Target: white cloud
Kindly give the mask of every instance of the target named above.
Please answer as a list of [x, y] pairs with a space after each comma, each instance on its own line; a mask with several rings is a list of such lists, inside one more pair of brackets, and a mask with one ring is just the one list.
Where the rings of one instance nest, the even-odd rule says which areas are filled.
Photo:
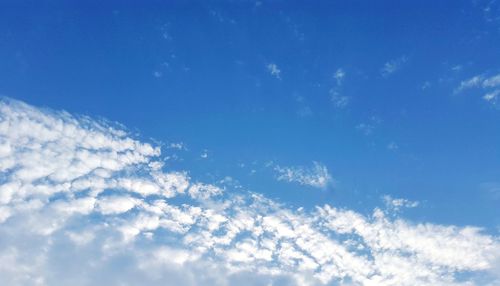
[[[309, 211], [288, 207], [255, 193], [233, 190], [226, 192], [214, 185], [203, 183], [193, 183], [186, 172], [163, 172], [158, 163], [160, 152], [158, 148], [131, 138], [125, 131], [86, 117], [76, 117], [64, 112], [37, 109], [19, 102], [5, 99], [0, 102], [0, 164], [2, 171], [0, 186], [0, 285], [296, 285], [320, 285], [329, 283], [339, 285], [471, 285], [479, 283], [474, 274], [481, 275], [481, 283], [498, 281], [491, 273], [497, 269], [500, 256], [499, 238], [485, 233], [479, 228], [439, 225], [428, 223], [414, 224], [396, 215], [390, 216], [378, 209], [368, 216], [356, 212], [327, 205]], [[283, 179], [322, 185], [330, 174], [323, 165], [317, 163], [311, 168], [281, 168]], [[403, 206], [411, 203], [407, 200], [390, 198], [391, 205]]]
[[496, 102], [497, 98], [498, 100], [498, 96], [500, 93], [500, 89], [497, 89], [493, 91], [485, 94], [483, 97], [483, 99], [489, 102]]
[[342, 84], [346, 74], [344, 70], [342, 68], [338, 68], [340, 69], [337, 69], [334, 75], [334, 79], [335, 79], [338, 86], [340, 86]]
[[329, 91], [331, 103], [332, 102], [336, 108], [344, 108], [349, 104], [350, 98], [347, 96], [341, 95], [339, 91], [346, 75], [345, 71], [341, 68], [340, 68], [338, 69], [337, 69], [333, 77], [336, 81], [336, 87], [332, 88]]
[[383, 196], [384, 203], [385, 201], [386, 206], [396, 211], [401, 209], [402, 208], [412, 208], [416, 207], [420, 204], [419, 203], [415, 201], [410, 201], [406, 199], [401, 198], [395, 199], [388, 195]]
[[330, 95], [330, 99], [333, 104], [338, 108], [344, 108], [349, 104], [350, 98], [347, 96], [343, 96], [338, 93], [335, 89], [332, 89], [329, 91]]
[[281, 71], [275, 63], [271, 63], [266, 66], [271, 75], [277, 78], [277, 79], [281, 79]]
[[486, 101], [493, 104], [497, 103], [498, 96], [500, 93], [500, 74], [499, 74], [488, 77], [481, 75], [477, 75], [461, 82], [459, 86], [454, 90], [454, 93], [459, 93], [469, 89], [475, 88], [479, 88], [485, 92], [487, 92], [481, 97]]
[[168, 143], [167, 148], [181, 150], [188, 150], [185, 144], [181, 142], [173, 142], [169, 144]]
[[105, 215], [114, 214], [120, 214], [128, 211], [140, 204], [140, 200], [133, 198], [129, 196], [109, 196], [101, 198], [98, 203], [98, 208], [101, 213]]
[[500, 86], [500, 74], [498, 74], [485, 79], [482, 83], [483, 87], [496, 87]]
[[324, 188], [328, 186], [333, 180], [331, 176], [328, 171], [327, 167], [322, 164], [318, 162], [313, 162], [313, 166], [311, 167], [300, 166], [296, 167], [287, 167], [275, 166], [274, 170], [278, 173], [277, 179], [281, 181], [296, 182], [300, 184], [318, 188]]
[[365, 135], [367, 136], [372, 134], [378, 125], [379, 126], [383, 121], [383, 120], [377, 116], [371, 116], [368, 122], [361, 123], [355, 126], [356, 129], [361, 132]]
[[409, 59], [405, 56], [402, 56], [402, 57], [395, 59], [389, 61], [385, 63], [381, 70], [381, 72], [382, 76], [386, 77], [392, 74], [401, 69], [401, 68], [408, 60]]
[[429, 81], [425, 81], [422, 85], [421, 88], [422, 90], [426, 90], [431, 87], [431, 83]]
[[154, 77], [157, 78], [161, 78], [163, 75], [163, 73], [159, 71], [154, 71], [153, 74]]
[[477, 87], [481, 86], [484, 79], [483, 76], [479, 75], [473, 77], [468, 79], [461, 82], [458, 88], [455, 89], [455, 93], [461, 92], [461, 91], [475, 87]]
[[393, 151], [399, 149], [399, 145], [398, 144], [394, 142], [390, 142], [387, 146], [387, 150], [388, 149]]
[[208, 150], [203, 150], [203, 151], [200, 156], [202, 159], [207, 159], [209, 155], [208, 154]]
[[365, 135], [367, 136], [373, 133], [373, 132], [375, 128], [376, 127], [371, 124], [365, 123], [361, 123], [357, 125], [356, 124], [356, 129], [360, 131]]

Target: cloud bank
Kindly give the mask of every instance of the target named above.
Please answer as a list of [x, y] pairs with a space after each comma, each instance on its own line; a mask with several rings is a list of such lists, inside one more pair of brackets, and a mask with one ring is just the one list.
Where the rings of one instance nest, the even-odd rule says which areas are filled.
[[494, 285], [499, 282], [493, 275], [500, 257], [500, 245], [498, 237], [486, 234], [479, 228], [440, 225], [429, 223], [414, 223], [377, 208], [369, 216], [328, 205], [318, 206], [311, 211], [297, 210], [256, 193], [224, 189], [218, 186], [192, 180], [188, 172], [168, 170], [161, 164], [161, 149], [133, 138], [121, 128], [87, 117], [33, 107], [18, 101], [2, 99], [0, 105], [0, 285], [326, 285]]

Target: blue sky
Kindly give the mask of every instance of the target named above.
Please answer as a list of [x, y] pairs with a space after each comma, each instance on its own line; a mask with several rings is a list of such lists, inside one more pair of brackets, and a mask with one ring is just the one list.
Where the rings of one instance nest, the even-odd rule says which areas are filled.
[[[301, 208], [312, 213], [320, 206], [329, 205], [370, 217], [377, 208], [394, 209], [396, 217], [412, 223], [481, 228], [482, 234], [498, 242], [500, 219], [500, 1], [318, 1], [313, 4], [302, 1], [150, 1], [141, 4], [131, 1], [79, 2], [73, 1], [21, 2], [6, 1], [0, 5], [0, 94], [6, 97], [3, 118], [8, 118], [12, 112], [28, 108], [16, 100], [35, 106], [34, 110], [52, 118], [65, 117], [56, 110], [64, 110], [84, 121], [83, 116], [127, 130], [129, 138], [161, 147], [164, 172], [185, 172], [193, 182], [202, 182], [223, 188], [229, 194], [243, 190], [259, 194], [290, 209]], [[499, 285], [477, 280], [473, 280], [476, 285]], [[174, 198], [173, 203], [182, 204], [185, 198]], [[345, 283], [363, 283], [351, 277]], [[4, 142], [13, 139], [5, 131]], [[94, 130], [80, 122], [86, 131]]]

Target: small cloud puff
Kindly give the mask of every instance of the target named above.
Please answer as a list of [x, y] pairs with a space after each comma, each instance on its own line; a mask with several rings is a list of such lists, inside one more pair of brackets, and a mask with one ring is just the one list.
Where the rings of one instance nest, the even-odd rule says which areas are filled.
[[267, 69], [270, 73], [273, 76], [278, 79], [281, 79], [281, 71], [275, 63], [270, 63], [266, 66], [267, 68]]
[[408, 59], [406, 56], [402, 56], [402, 57], [395, 59], [389, 61], [385, 63], [381, 70], [381, 74], [383, 77], [387, 77], [399, 70], [401, 69], [403, 65], [407, 63]]
[[414, 208], [418, 206], [419, 204], [418, 202], [400, 198], [396, 199], [388, 195], [384, 195], [386, 196], [383, 196], [384, 203], [385, 203], [387, 207], [393, 210], [398, 211], [402, 208]]
[[200, 155], [200, 158], [205, 159], [207, 159], [209, 157], [208, 150], [205, 149]]
[[335, 79], [338, 86], [340, 86], [343, 82], [344, 78], [346, 74], [344, 70], [342, 68], [338, 68], [334, 75], [334, 79]]

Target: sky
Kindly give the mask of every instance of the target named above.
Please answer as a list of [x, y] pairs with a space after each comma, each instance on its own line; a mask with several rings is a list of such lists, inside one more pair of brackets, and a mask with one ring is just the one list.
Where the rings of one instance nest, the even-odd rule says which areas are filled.
[[500, 96], [500, 1], [142, 1], [6, 1], [0, 1], [0, 278], [0, 285], [229, 285], [500, 285]]

